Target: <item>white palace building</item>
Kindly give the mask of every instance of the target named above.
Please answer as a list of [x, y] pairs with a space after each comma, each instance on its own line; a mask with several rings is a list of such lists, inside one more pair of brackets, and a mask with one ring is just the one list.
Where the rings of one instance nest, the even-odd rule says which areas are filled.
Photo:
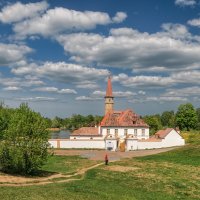
[[112, 91], [111, 77], [109, 77], [108, 80], [106, 93], [105, 98], [105, 115], [98, 127], [83, 127], [75, 131], [71, 134], [69, 139], [50, 139], [49, 142], [53, 148], [70, 148], [101, 149], [105, 149], [115, 151], [126, 151], [144, 149], [162, 148], [167, 147], [177, 146], [181, 146], [185, 144], [184, 140], [179, 133], [179, 132], [172, 128], [166, 128], [168, 129], [158, 131], [156, 134], [150, 137], [149, 134], [149, 126], [135, 113], [129, 109], [121, 111], [116, 111], [113, 109], [114, 105], [114, 97]]

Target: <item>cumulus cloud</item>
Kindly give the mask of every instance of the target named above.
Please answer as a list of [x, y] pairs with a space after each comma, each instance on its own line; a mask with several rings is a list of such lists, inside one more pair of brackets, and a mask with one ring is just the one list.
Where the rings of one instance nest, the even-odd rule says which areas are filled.
[[85, 81], [80, 84], [76, 85], [77, 88], [86, 89], [94, 89], [100, 87], [94, 82], [90, 82], [86, 81], [85, 83]]
[[103, 12], [85, 11], [83, 12], [60, 7], [55, 7], [57, 8], [47, 10], [43, 15], [37, 16], [30, 19], [27, 19], [14, 25], [13, 29], [17, 34], [19, 36], [24, 37], [34, 35], [50, 36], [54, 36], [59, 33], [66, 32], [70, 32], [88, 30], [93, 29], [98, 25], [106, 25], [112, 23], [119, 23], [123, 21], [127, 16], [126, 13], [122, 12], [117, 12], [115, 16], [112, 19], [107, 13]]
[[175, 4], [179, 6], [193, 6], [197, 3], [196, 0], [175, 0]]
[[183, 97], [179, 96], [149, 96], [147, 97], [143, 98], [145, 97], [141, 98], [143, 99], [137, 98], [129, 100], [130, 103], [138, 103], [153, 102], [161, 103], [172, 102], [184, 102], [188, 101], [188, 98]]
[[34, 102], [49, 101], [57, 101], [57, 98], [47, 97], [24, 97], [20, 98], [16, 98], [14, 99], [20, 101], [25, 102]]
[[78, 96], [80, 97], [76, 97], [75, 100], [80, 101], [91, 101], [102, 100], [102, 98], [98, 97], [84, 96]]
[[140, 75], [142, 76], [129, 76], [123, 73], [120, 74], [116, 76], [113, 76], [113, 82], [119, 82], [123, 85], [127, 87], [145, 86], [146, 87], [159, 87], [172, 85], [176, 82], [170, 77], [154, 76], [146, 76]]
[[198, 86], [191, 86], [193, 87], [178, 88], [168, 89], [166, 93], [165, 92], [164, 96], [170, 96], [177, 95], [183, 97], [198, 96], [200, 96], [200, 87]]
[[3, 78], [3, 76], [0, 80], [0, 84], [4, 86], [6, 86], [6, 88], [19, 88], [28, 87], [44, 85], [45, 84], [42, 80], [38, 80], [40, 79], [33, 77], [35, 78], [28, 76], [26, 76], [22, 78], [17, 77], [7, 78]]
[[22, 89], [22, 88], [14, 86], [11, 86], [3, 88], [3, 90], [8, 91], [18, 91]]
[[[122, 97], [120, 98], [125, 97], [130, 97], [136, 94], [137, 93], [134, 93], [130, 91], [113, 91], [113, 96], [116, 97]], [[97, 90], [93, 92], [92, 95], [93, 96], [104, 97], [105, 95], [105, 91], [101, 91]]]
[[194, 71], [188, 71], [174, 72], [167, 76], [146, 76], [142, 75], [138, 76], [128, 76], [127, 74], [121, 73], [117, 75], [113, 76], [113, 82], [118, 82], [127, 87], [140, 87], [138, 86], [147, 87], [164, 87], [166, 88], [180, 84], [199, 84], [200, 71], [196, 70], [192, 70]]
[[0, 66], [2, 65], [6, 65], [11, 64], [24, 59], [25, 55], [33, 51], [31, 48], [25, 45], [8, 44], [0, 43]]
[[113, 22], [117, 23], [121, 23], [123, 21], [127, 18], [127, 14], [123, 12], [117, 12], [115, 16], [112, 18]]
[[187, 30], [185, 26], [177, 24], [164, 24], [162, 32], [152, 34], [139, 32], [139, 31], [129, 28], [125, 28], [111, 29], [109, 37], [103, 36], [98, 34], [86, 33], [77, 33], [65, 35], [61, 35], [57, 37], [57, 41], [63, 46], [65, 51], [71, 56], [70, 59], [77, 62], [84, 63], [93, 63], [106, 66], [139, 70], [146, 70], [159, 69], [163, 71], [166, 70], [175, 70], [200, 65], [200, 59], [199, 54], [200, 48], [199, 41], [200, 41], [198, 37], [193, 37]]
[[188, 21], [187, 23], [192, 26], [200, 27], [200, 18], [196, 18], [198, 19], [193, 19]]
[[15, 4], [4, 6], [0, 13], [0, 21], [4, 23], [9, 23], [18, 22], [25, 19], [34, 17], [42, 13], [48, 8], [48, 4], [46, 1], [42, 1], [42, 2], [33, 3], [23, 4], [20, 2], [16, 2]]
[[100, 69], [89, 67], [85, 67], [80, 65], [67, 63], [63, 62], [59, 62], [55, 63], [51, 62], [46, 62], [40, 66], [36, 65], [31, 65], [32, 67], [26, 65], [21, 67], [15, 68], [12, 69], [12, 72], [18, 75], [33, 74], [42, 77], [48, 78], [55, 81], [67, 83], [74, 83], [78, 85], [80, 85], [80, 83], [92, 83], [102, 79], [108, 76], [109, 75], [109, 71], [105, 69]]
[[77, 94], [77, 92], [73, 89], [62, 89], [58, 91], [58, 93], [63, 94]]
[[75, 90], [71, 89], [61, 89], [59, 90], [58, 88], [54, 87], [39, 87], [41, 88], [36, 88], [32, 89], [32, 91], [47, 92], [54, 92], [62, 94], [77, 94], [77, 92]]

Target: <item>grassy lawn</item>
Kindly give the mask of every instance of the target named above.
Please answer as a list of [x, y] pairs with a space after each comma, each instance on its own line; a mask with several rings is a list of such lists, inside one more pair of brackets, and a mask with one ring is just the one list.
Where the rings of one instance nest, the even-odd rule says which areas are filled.
[[[116, 199], [123, 200], [175, 200], [179, 199], [184, 200], [200, 200], [200, 143], [195, 143], [169, 152], [163, 153], [157, 155], [147, 156], [139, 158], [127, 159], [109, 164], [109, 166], [102, 166], [88, 171], [84, 178], [81, 180], [65, 183], [56, 183], [40, 186], [12, 187], [0, 187], [0, 199], [7, 200], [15, 199], [16, 200], [23, 200], [27, 199], [32, 200], [45, 200], [43, 199], [54, 200], [56, 199], [61, 200], [103, 200], [101, 199], [110, 200]], [[95, 163], [86, 159], [75, 156], [66, 157], [62, 156], [54, 156], [43, 169], [50, 171], [55, 171], [65, 173], [71, 173], [85, 166], [89, 166]], [[117, 166], [122, 169], [121, 171], [114, 171], [110, 169]], [[128, 167], [133, 170], [128, 171], [122, 170]]]
[[48, 171], [51, 172], [57, 172], [65, 174], [70, 174], [75, 172], [79, 169], [83, 169], [82, 168], [91, 166], [95, 164], [99, 163], [99, 161], [95, 161], [89, 160], [85, 158], [82, 158], [78, 156], [53, 156], [49, 158], [48, 161], [45, 166], [43, 166], [42, 170]]

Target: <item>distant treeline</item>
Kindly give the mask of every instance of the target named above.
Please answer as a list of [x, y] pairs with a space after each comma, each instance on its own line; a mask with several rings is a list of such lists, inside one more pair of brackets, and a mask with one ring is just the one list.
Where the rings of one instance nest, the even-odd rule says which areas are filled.
[[98, 126], [101, 121], [103, 117], [95, 115], [96, 116], [90, 115], [85, 116], [78, 114], [74, 115], [70, 116], [72, 117], [61, 119], [63, 118], [56, 117], [53, 119], [46, 118], [46, 120], [48, 124], [49, 128], [59, 128], [71, 130], [74, 130], [84, 126], [91, 127]]
[[174, 128], [178, 127], [180, 130], [184, 130], [188, 131], [192, 129], [193, 130], [200, 130], [200, 108], [195, 109], [191, 103], [187, 103], [185, 104], [181, 104], [178, 108], [177, 112], [171, 111], [165, 111], [161, 114], [149, 115], [144, 116], [143, 118], [146, 123], [150, 126], [150, 134], [154, 134], [157, 131], [161, 129], [169, 127], [170, 128]]
[[[177, 112], [171, 111], [164, 111], [162, 114], [148, 115], [142, 117], [146, 123], [150, 126], [150, 134], [154, 133], [158, 130], [168, 127], [174, 128], [178, 127], [181, 130], [200, 130], [200, 108], [195, 109], [191, 103], [187, 103], [185, 104], [181, 104], [178, 108]], [[90, 115], [85, 116], [78, 114], [74, 115], [70, 116], [72, 117], [65, 118], [55, 117], [54, 119], [44, 118], [46, 122], [48, 128], [59, 128], [71, 130], [74, 130], [84, 126], [95, 127], [93, 126], [99, 125], [103, 117], [104, 116]], [[9, 108], [3, 104], [0, 104], [0, 132], [8, 125], [9, 121], [9, 119], [12, 114], [17, 109]]]

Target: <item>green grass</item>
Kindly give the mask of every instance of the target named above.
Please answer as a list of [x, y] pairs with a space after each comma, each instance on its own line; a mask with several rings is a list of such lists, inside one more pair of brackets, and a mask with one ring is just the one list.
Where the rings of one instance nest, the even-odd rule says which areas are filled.
[[[179, 199], [184, 200], [200, 200], [200, 144], [193, 142], [195, 143], [177, 149], [172, 151], [150, 156], [140, 157], [142, 158], [125, 159], [117, 162], [111, 163], [107, 166], [102, 166], [88, 171], [82, 180], [65, 183], [55, 183], [41, 186], [11, 187], [6, 187], [0, 186], [0, 199], [7, 200], [15, 199], [16, 200], [56, 200], [54, 199], [63, 200], [112, 200], [175, 200]], [[92, 161], [76, 156], [71, 156], [67, 157], [63, 156], [56, 156], [51, 158], [47, 164], [43, 169], [54, 172], [71, 173], [81, 168], [94, 165], [96, 161]], [[134, 170], [127, 172], [112, 171], [108, 170], [109, 166], [117, 166], [115, 165], [123, 167], [132, 167]]]
[[82, 168], [91, 166], [99, 162], [100, 161], [95, 161], [89, 160], [85, 158], [82, 158], [78, 156], [53, 156], [49, 157], [48, 161], [42, 168], [42, 170], [52, 172], [57, 172], [65, 174], [70, 174], [76, 172], [77, 170]]
[[147, 156], [139, 158], [138, 159], [138, 160], [143, 161], [149, 161], [166, 162], [181, 164], [186, 165], [199, 166], [200, 164], [200, 143], [197, 145], [191, 144], [172, 151], [166, 152], [165, 153], [151, 156]]

